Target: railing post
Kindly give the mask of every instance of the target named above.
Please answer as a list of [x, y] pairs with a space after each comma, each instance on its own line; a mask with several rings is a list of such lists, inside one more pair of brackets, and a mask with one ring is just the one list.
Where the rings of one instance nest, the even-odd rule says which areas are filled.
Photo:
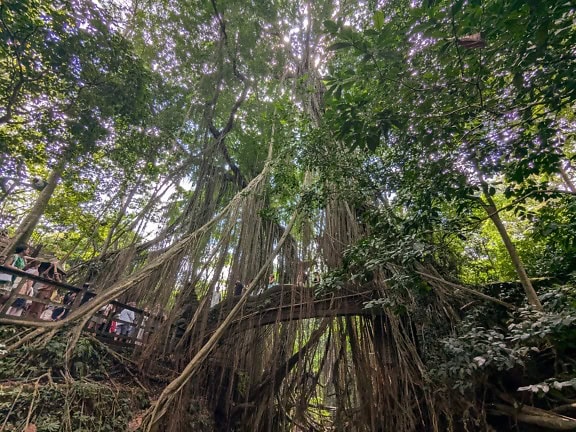
[[7, 311], [13, 303], [18, 291], [18, 287], [14, 288], [13, 284], [9, 285], [12, 287], [8, 298], [5, 303], [4, 303], [0, 309], [0, 316], [6, 316]]
[[136, 319], [137, 324], [135, 324], [135, 326], [133, 336], [134, 345], [138, 345], [138, 335], [140, 328], [144, 329], [142, 325], [144, 316], [144, 311], [140, 313], [138, 313], [139, 316], [137, 320]]

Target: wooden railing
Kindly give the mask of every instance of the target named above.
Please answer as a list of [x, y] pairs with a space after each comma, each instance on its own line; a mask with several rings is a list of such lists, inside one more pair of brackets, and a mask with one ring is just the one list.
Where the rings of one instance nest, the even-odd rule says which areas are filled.
[[[246, 303], [242, 316], [232, 322], [230, 334], [250, 328], [284, 321], [342, 315], [370, 315], [374, 313], [364, 308], [364, 303], [372, 298], [373, 290], [369, 288], [359, 292], [341, 292], [337, 295], [316, 296], [312, 287], [284, 284], [269, 288], [259, 295], [252, 296]], [[76, 286], [36, 276], [20, 270], [0, 266], [0, 273], [7, 273], [21, 279], [10, 285], [8, 290], [0, 288], [0, 318], [4, 323], [37, 320], [53, 320], [45, 310], [58, 310], [62, 313], [68, 313], [94, 298], [98, 294]], [[144, 345], [163, 321], [163, 317], [153, 315], [145, 310], [115, 301], [111, 301], [97, 312], [87, 324], [84, 330], [93, 333], [102, 341], [112, 345], [127, 346]], [[219, 323], [230, 311], [239, 297], [231, 296], [214, 305], [210, 311], [207, 334], [217, 327]], [[50, 296], [44, 299], [36, 295], [27, 295], [21, 292], [23, 285], [32, 282], [41, 290], [44, 286], [48, 292], [58, 291], [57, 298], [62, 298], [69, 293], [76, 293], [75, 299], [66, 305]], [[185, 333], [186, 328], [175, 323], [171, 325], [170, 341]], [[133, 319], [125, 320], [119, 316], [122, 311], [131, 311]], [[13, 308], [16, 303], [24, 306], [17, 309]]]
[[[46, 321], [62, 319], [68, 313], [83, 304], [92, 300], [97, 294], [84, 288], [34, 275], [21, 270], [0, 266], [0, 272], [16, 277], [14, 283], [8, 282], [0, 285], [0, 317], [12, 321]], [[162, 317], [155, 316], [144, 310], [116, 301], [112, 301], [97, 312], [87, 324], [85, 330], [94, 334], [100, 339], [110, 344], [117, 345], [138, 345], [145, 344], [150, 336], [161, 323]], [[133, 321], [123, 319], [119, 316], [124, 310], [132, 312]], [[31, 295], [26, 292], [29, 286], [33, 286], [35, 294]], [[62, 303], [67, 294], [68, 304]], [[71, 300], [73, 292], [76, 296]]]

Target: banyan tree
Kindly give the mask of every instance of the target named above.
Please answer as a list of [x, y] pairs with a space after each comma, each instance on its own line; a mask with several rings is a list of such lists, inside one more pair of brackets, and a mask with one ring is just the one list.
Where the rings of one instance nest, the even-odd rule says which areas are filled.
[[[48, 6], [25, 0], [0, 5], [3, 41], [0, 114], [1, 166], [0, 220], [12, 239], [2, 249], [8, 256], [18, 244], [29, 242], [58, 256], [71, 285], [90, 287], [90, 301], [78, 301], [63, 319], [48, 321], [0, 313], [0, 430], [283, 431], [413, 431], [568, 430], [576, 429], [574, 361], [575, 288], [572, 281], [576, 252], [572, 223], [576, 211], [571, 160], [574, 156], [574, 8], [569, 2], [457, 1], [277, 2], [241, 1], [57, 2]], [[128, 346], [93, 336], [95, 315], [113, 301], [136, 304], [145, 317], [162, 317], [147, 336]], [[41, 188], [29, 187], [32, 174], [44, 181]]]

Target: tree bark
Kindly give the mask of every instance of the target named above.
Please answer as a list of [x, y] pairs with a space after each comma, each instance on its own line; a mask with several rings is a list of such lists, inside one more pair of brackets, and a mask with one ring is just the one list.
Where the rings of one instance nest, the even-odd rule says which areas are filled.
[[502, 404], [494, 404], [495, 411], [509, 416], [512, 416], [519, 422], [535, 425], [547, 429], [573, 431], [576, 429], [576, 419], [569, 417], [560, 415], [553, 412], [529, 406], [522, 406], [518, 408], [513, 407]]
[[120, 209], [119, 210], [117, 216], [112, 225], [109, 229], [108, 234], [103, 245], [101, 250], [100, 257], [101, 258], [105, 255], [107, 251], [110, 246], [113, 235], [116, 230], [120, 224], [125, 214], [128, 207], [131, 203], [138, 188], [138, 185], [140, 181], [142, 176], [140, 176], [137, 180], [135, 184], [129, 192], [127, 197], [125, 197]]
[[570, 178], [567, 172], [564, 167], [560, 166], [560, 174], [565, 184], [569, 191], [576, 193], [576, 188], [574, 184]]
[[61, 178], [62, 172], [64, 168], [64, 162], [60, 161], [52, 170], [47, 180], [47, 184], [40, 194], [29, 212], [21, 222], [9, 246], [4, 249], [3, 255], [9, 256], [13, 251], [17, 244], [24, 244], [28, 242], [41, 217], [44, 213], [49, 202]]
[[529, 303], [539, 310], [542, 310], [542, 305], [534, 288], [528, 276], [523, 263], [517, 251], [515, 246], [510, 237], [499, 215], [496, 205], [494, 201], [488, 192], [488, 188], [487, 184], [483, 183], [484, 194], [488, 205], [483, 200], [481, 202], [484, 209], [496, 227], [505, 245], [507, 251], [526, 294]]

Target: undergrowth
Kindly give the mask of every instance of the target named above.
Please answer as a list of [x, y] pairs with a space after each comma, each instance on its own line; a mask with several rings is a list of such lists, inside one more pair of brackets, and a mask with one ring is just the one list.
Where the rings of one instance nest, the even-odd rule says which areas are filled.
[[[38, 432], [61, 432], [125, 431], [134, 413], [146, 407], [149, 404], [147, 394], [144, 389], [132, 383], [122, 371], [122, 366], [95, 340], [84, 337], [80, 339], [73, 356], [70, 370], [66, 372], [63, 355], [66, 349], [67, 336], [63, 333], [57, 335], [45, 344], [24, 346], [17, 350], [0, 358], [0, 431], [22, 431], [28, 424], [33, 424]], [[6, 326], [0, 329], [0, 340], [4, 341], [16, 334], [16, 328]]]

